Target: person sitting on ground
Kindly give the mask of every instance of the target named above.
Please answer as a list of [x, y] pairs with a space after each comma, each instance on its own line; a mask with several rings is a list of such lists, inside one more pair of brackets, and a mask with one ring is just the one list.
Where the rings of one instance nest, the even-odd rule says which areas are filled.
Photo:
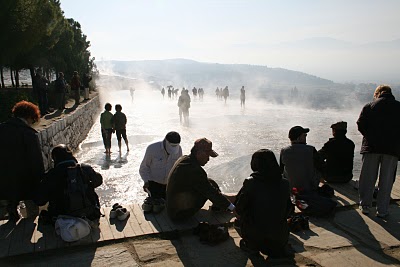
[[127, 151], [129, 151], [128, 141], [126, 133], [126, 127], [127, 119], [125, 114], [121, 112], [122, 110], [122, 106], [118, 103], [115, 107], [116, 112], [113, 117], [113, 123], [117, 138], [119, 150], [121, 153], [121, 135], [127, 147]]
[[346, 137], [347, 129], [347, 122], [342, 121], [331, 125], [333, 138], [330, 138], [318, 152], [321, 158], [325, 161], [323, 167], [323, 176], [325, 181], [335, 183], [346, 183], [352, 179], [353, 175], [353, 166], [354, 152], [355, 146], [354, 142]]
[[234, 211], [235, 207], [221, 192], [216, 182], [208, 178], [206, 172], [202, 167], [208, 162], [210, 157], [217, 157], [218, 155], [212, 148], [212, 142], [204, 137], [195, 141], [193, 148], [191, 150], [191, 154], [183, 156], [177, 161], [171, 170], [168, 178], [167, 189], [167, 195], [166, 204], [168, 216], [173, 220], [183, 220], [189, 218], [202, 208], [208, 199], [219, 209]]
[[[100, 218], [100, 205], [98, 197], [94, 188], [101, 186], [103, 179], [101, 174], [95, 171], [91, 166], [84, 164], [79, 164], [69, 148], [65, 144], [61, 144], [54, 147], [51, 152], [51, 155], [55, 166], [46, 173], [44, 178], [37, 187], [34, 201], [37, 205], [42, 206], [49, 202], [47, 213], [41, 214], [41, 218], [48, 222], [54, 223], [59, 215], [67, 215], [77, 217], [83, 217], [94, 221]], [[70, 187], [69, 179], [76, 179], [70, 181], [75, 181], [75, 188]], [[84, 191], [80, 192], [79, 187], [82, 183]], [[83, 194], [84, 198], [82, 199]]]
[[[1, 172], [0, 179], [0, 199], [7, 201], [7, 211], [9, 215], [9, 220], [16, 221], [20, 218], [17, 210], [17, 206], [21, 200], [32, 200], [32, 190], [40, 181], [44, 173], [44, 165], [41, 146], [38, 138], [37, 131], [32, 128], [33, 124], [40, 120], [40, 113], [39, 109], [35, 104], [25, 101], [21, 101], [16, 103], [12, 110], [13, 117], [5, 122], [0, 124], [0, 145], [1, 149], [0, 158], [0, 168]], [[36, 216], [38, 211], [37, 207], [30, 201], [25, 202], [27, 209], [28, 217]]]
[[102, 137], [104, 146], [106, 150], [104, 153], [108, 154], [107, 155], [111, 154], [111, 138], [113, 131], [113, 114], [109, 111], [111, 111], [112, 107], [110, 103], [106, 103], [105, 106], [105, 110], [102, 114], [101, 112], [100, 120]]
[[293, 126], [289, 132], [289, 138], [291, 142], [291, 145], [281, 150], [280, 159], [280, 167], [284, 177], [289, 180], [290, 189], [295, 192], [297, 199], [300, 200], [306, 201], [307, 206], [304, 206], [303, 212], [309, 215], [322, 216], [326, 216], [331, 214], [336, 206], [336, 202], [330, 199], [334, 193], [333, 189], [326, 185], [319, 187], [321, 176], [322, 166], [322, 162], [315, 147], [306, 144], [306, 139], [309, 129], [298, 126]]
[[140, 175], [144, 182], [143, 189], [150, 194], [149, 195], [142, 206], [144, 212], [149, 212], [153, 211], [158, 212], [163, 208], [166, 197], [166, 189], [168, 174], [175, 163], [182, 154], [182, 149], [180, 145], [181, 139], [179, 133], [172, 131], [167, 133], [164, 140], [150, 144], [147, 148], [139, 170]]
[[267, 149], [261, 149], [252, 154], [251, 165], [253, 172], [249, 178], [244, 181], [243, 186], [237, 195], [235, 204], [237, 214], [239, 215], [240, 229], [242, 239], [240, 243], [241, 248], [246, 251], [258, 252], [259, 251], [271, 257], [277, 257], [284, 256], [289, 236], [289, 231], [287, 222], [287, 218], [292, 209], [292, 204], [290, 198], [289, 182], [285, 179], [283, 179], [275, 156], [273, 152]]

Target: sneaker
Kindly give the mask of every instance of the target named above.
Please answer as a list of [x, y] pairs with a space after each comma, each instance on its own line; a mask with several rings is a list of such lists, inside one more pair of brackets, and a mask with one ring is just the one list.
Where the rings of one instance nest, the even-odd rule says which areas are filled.
[[387, 213], [376, 213], [376, 217], [383, 219], [386, 219], [384, 218], [388, 217], [389, 214]]
[[112, 207], [112, 209], [110, 211], [110, 219], [113, 219], [117, 217], [117, 209], [119, 209], [123, 207], [117, 203], [115, 203]]
[[165, 200], [161, 198], [159, 199], [154, 199], [152, 211], [155, 213], [158, 213], [162, 211], [165, 207]]
[[369, 214], [369, 206], [360, 206], [360, 209], [363, 214]]
[[122, 221], [126, 219], [130, 214], [130, 212], [125, 208], [118, 208], [116, 212], [118, 220]]
[[151, 197], [147, 197], [144, 201], [144, 203], [142, 205], [142, 210], [145, 212], [151, 212], [153, 209], [153, 199]]

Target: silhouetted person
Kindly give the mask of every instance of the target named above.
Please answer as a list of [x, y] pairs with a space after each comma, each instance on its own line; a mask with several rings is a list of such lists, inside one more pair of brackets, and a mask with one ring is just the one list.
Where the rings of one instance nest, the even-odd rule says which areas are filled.
[[368, 214], [372, 203], [373, 193], [379, 170], [379, 192], [377, 198], [377, 216], [383, 218], [389, 215], [389, 208], [391, 192], [396, 173], [400, 152], [400, 102], [395, 100], [391, 88], [387, 85], [379, 85], [374, 92], [374, 100], [364, 106], [357, 121], [358, 129], [363, 136], [362, 144], [360, 153], [362, 154], [362, 164], [359, 182], [359, 186], [360, 208], [364, 214]]
[[126, 127], [127, 119], [125, 114], [121, 112], [123, 107], [119, 104], [115, 105], [115, 107], [116, 112], [113, 117], [113, 123], [114, 127], [113, 127], [116, 133], [118, 144], [119, 150], [121, 153], [121, 135], [127, 147], [127, 151], [129, 151], [128, 139], [126, 133]]
[[84, 89], [84, 100], [89, 100], [89, 84], [92, 79], [92, 77], [87, 73], [86, 73], [83, 78], [83, 81], [82, 81]]
[[228, 86], [227, 86], [223, 89], [222, 94], [224, 98], [225, 104], [226, 104], [227, 97], [229, 96], [229, 91]]
[[[179, 114], [180, 118], [180, 122], [184, 124], [185, 125], [189, 125], [189, 112], [190, 104], [191, 100], [189, 95], [188, 90], [184, 90], [178, 100]], [[183, 116], [183, 121], [182, 119]]]
[[161, 93], [163, 97], [164, 100], [165, 94], [165, 90], [166, 89], [162, 88]]
[[134, 99], [134, 95], [135, 89], [134, 88], [130, 88], [130, 94], [132, 103]]
[[80, 103], [80, 89], [81, 85], [80, 78], [77, 71], [74, 71], [73, 73], [73, 77], [72, 77], [70, 85], [71, 87], [71, 91], [74, 93], [75, 105], [79, 105]]
[[330, 138], [318, 152], [322, 160], [324, 160], [323, 169], [323, 177], [327, 182], [338, 183], [346, 183], [353, 178], [353, 166], [354, 152], [355, 146], [354, 142], [346, 137], [347, 129], [347, 123], [342, 121], [331, 125], [333, 138]]
[[101, 114], [100, 118], [101, 130], [103, 141], [104, 146], [106, 150], [105, 153], [109, 155], [111, 152], [111, 138], [113, 131], [113, 114], [109, 111], [111, 111], [112, 107], [110, 103], [106, 103], [105, 106], [105, 111]]
[[[13, 118], [5, 122], [0, 124], [0, 146], [1, 150], [0, 157], [0, 168], [1, 172], [0, 179], [0, 199], [8, 201], [7, 211], [11, 220], [19, 220], [17, 209], [20, 200], [33, 200], [33, 190], [41, 180], [44, 173], [44, 165], [42, 155], [42, 150], [37, 133], [31, 126], [40, 119], [40, 112], [38, 107], [32, 103], [25, 101], [20, 101], [12, 109]], [[36, 215], [37, 209], [27, 201], [27, 206], [28, 216], [32, 215]]]
[[273, 152], [267, 149], [260, 149], [253, 154], [251, 161], [251, 168], [253, 172], [244, 182], [236, 198], [236, 212], [240, 217], [239, 221], [242, 239], [240, 242], [240, 247], [245, 250], [260, 251], [270, 257], [277, 257], [284, 256], [289, 236], [289, 230], [287, 222], [287, 218], [292, 208], [292, 204], [290, 198], [289, 182], [282, 177], [278, 163]]
[[45, 77], [43, 75], [42, 70], [38, 69], [35, 76], [33, 80], [33, 90], [35, 93], [38, 100], [39, 107], [41, 115], [43, 116], [49, 113], [48, 98], [48, 88], [49, 80]]
[[245, 90], [243, 85], [242, 88], [240, 90], [240, 95], [241, 107], [244, 107], [245, 103], [245, 97], [246, 99], [245, 94]]
[[63, 72], [59, 72], [59, 75], [56, 81], [55, 82], [55, 89], [56, 89], [58, 109], [62, 110], [65, 109], [65, 96], [67, 88], [67, 84], [65, 80]]

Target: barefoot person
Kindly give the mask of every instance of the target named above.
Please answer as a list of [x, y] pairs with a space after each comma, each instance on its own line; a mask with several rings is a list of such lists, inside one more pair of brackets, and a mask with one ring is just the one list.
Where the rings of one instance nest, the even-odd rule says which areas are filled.
[[113, 114], [109, 111], [111, 111], [112, 107], [110, 103], [106, 103], [105, 106], [105, 111], [101, 114], [100, 118], [101, 130], [103, 141], [106, 150], [105, 153], [110, 155], [111, 151], [111, 138], [113, 131]]
[[127, 119], [125, 114], [121, 112], [122, 110], [122, 106], [118, 103], [115, 107], [116, 112], [113, 117], [113, 123], [117, 138], [119, 150], [121, 153], [121, 139], [123, 138], [127, 148], [127, 151], [129, 151], [128, 139], [127, 138], [126, 131], [126, 127]]

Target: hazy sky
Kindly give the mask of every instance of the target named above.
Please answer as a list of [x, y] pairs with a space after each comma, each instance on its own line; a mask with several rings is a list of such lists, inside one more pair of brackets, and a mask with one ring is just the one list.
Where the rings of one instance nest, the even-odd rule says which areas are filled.
[[[330, 1], [312, 0], [269, 1], [265, 0], [229, 1], [212, 1], [170, 0], [166, 1], [136, 0], [62, 0], [61, 5], [66, 17], [71, 17], [80, 22], [83, 30], [92, 44], [91, 51], [97, 60], [134, 60], [183, 58], [206, 62], [255, 64], [286, 68], [301, 71], [337, 81], [399, 80], [400, 49], [374, 47], [375, 50], [357, 47], [372, 42], [386, 42], [400, 39], [399, 27], [400, 23], [400, 0], [381, 1], [371, 0], [334, 0]], [[332, 42], [335, 40], [317, 38], [332, 38], [349, 43]], [[385, 61], [385, 69], [377, 66]]]

